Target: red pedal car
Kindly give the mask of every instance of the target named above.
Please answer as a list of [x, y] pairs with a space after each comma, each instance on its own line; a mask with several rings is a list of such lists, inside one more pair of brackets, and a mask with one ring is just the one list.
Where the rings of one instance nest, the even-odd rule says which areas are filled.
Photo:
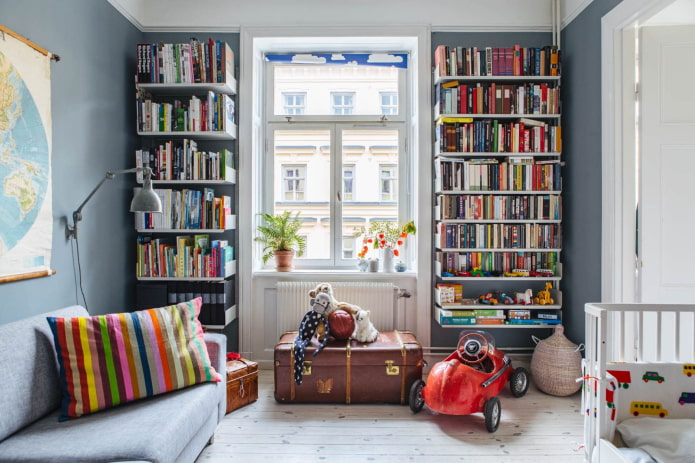
[[501, 411], [500, 401], [497, 396], [509, 381], [513, 397], [523, 397], [528, 389], [528, 371], [521, 367], [514, 369], [508, 356], [499, 350], [495, 349], [493, 336], [484, 331], [464, 330], [460, 335], [457, 349], [444, 360], [435, 364], [428, 375], [427, 384], [422, 380], [418, 380], [412, 385], [409, 398], [410, 409], [415, 413], [419, 412], [425, 404], [433, 411], [443, 414], [456, 415], [466, 415], [480, 412], [484, 414], [486, 428], [491, 433], [496, 431], [500, 423]]

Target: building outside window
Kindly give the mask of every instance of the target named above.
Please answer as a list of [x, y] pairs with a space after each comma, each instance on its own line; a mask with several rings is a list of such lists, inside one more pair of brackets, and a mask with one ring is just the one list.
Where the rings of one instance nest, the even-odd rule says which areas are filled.
[[394, 115], [398, 113], [398, 96], [396, 92], [380, 92], [380, 96], [381, 114], [386, 115]]
[[[268, 68], [270, 94], [265, 114], [267, 136], [263, 161], [265, 177], [261, 187], [261, 204], [269, 213], [281, 213], [288, 210], [293, 214], [298, 213], [302, 222], [302, 234], [307, 235], [307, 249], [303, 256], [295, 261], [297, 268], [336, 268], [355, 269], [355, 260], [363, 239], [355, 234], [376, 220], [404, 223], [412, 219], [410, 195], [398, 194], [398, 174], [408, 171], [409, 154], [405, 151], [407, 128], [404, 106], [398, 106], [398, 95], [405, 90], [406, 67], [393, 66], [393, 55], [378, 55], [390, 59], [385, 65], [339, 65], [347, 63], [333, 63], [329, 65], [297, 63], [292, 56], [265, 55]], [[305, 105], [302, 113], [286, 118], [287, 107], [300, 104], [300, 99], [288, 99], [290, 94], [302, 94]], [[382, 120], [382, 101], [395, 107], [387, 122]], [[382, 100], [381, 92], [393, 95]], [[406, 198], [406, 203], [398, 203], [401, 197]], [[307, 55], [302, 55], [302, 60], [308, 62]]]
[[393, 165], [380, 165], [380, 187], [381, 201], [397, 201], [397, 166]]
[[336, 93], [331, 93], [332, 107], [332, 114], [337, 115], [353, 115], [355, 93]]
[[304, 201], [306, 167], [298, 165], [282, 165], [283, 179], [282, 183], [283, 187], [283, 197], [285, 201]]
[[306, 97], [306, 93], [291, 93], [283, 92], [284, 108], [284, 114], [289, 115], [301, 115], [305, 113]]
[[355, 246], [356, 236], [342, 236], [342, 253], [344, 259], [354, 259], [356, 256], [355, 250]]

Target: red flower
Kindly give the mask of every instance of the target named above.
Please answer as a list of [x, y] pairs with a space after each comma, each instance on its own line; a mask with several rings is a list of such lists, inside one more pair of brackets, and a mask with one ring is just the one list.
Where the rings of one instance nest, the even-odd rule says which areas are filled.
[[399, 251], [398, 249], [394, 249], [393, 252], [394, 256], [398, 257], [399, 255]]

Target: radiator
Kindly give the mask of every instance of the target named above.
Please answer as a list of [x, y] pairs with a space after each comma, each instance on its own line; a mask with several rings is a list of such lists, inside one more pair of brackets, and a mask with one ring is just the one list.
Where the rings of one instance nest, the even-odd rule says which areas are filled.
[[[353, 304], [370, 311], [370, 318], [375, 327], [381, 331], [397, 329], [397, 312], [399, 296], [399, 288], [391, 283], [385, 282], [331, 282], [336, 300]], [[317, 286], [319, 282], [277, 282], [276, 288], [278, 338], [282, 333], [289, 331], [296, 331], [301, 320], [305, 313], [311, 309], [308, 292]]]

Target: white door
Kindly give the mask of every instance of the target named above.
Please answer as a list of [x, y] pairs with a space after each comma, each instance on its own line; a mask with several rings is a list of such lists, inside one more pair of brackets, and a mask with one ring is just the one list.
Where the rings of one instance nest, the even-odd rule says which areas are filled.
[[638, 274], [638, 301], [653, 303], [682, 303], [695, 301], [695, 26], [672, 26], [668, 27], [641, 27], [640, 32], [640, 171], [638, 252], [640, 256]]

